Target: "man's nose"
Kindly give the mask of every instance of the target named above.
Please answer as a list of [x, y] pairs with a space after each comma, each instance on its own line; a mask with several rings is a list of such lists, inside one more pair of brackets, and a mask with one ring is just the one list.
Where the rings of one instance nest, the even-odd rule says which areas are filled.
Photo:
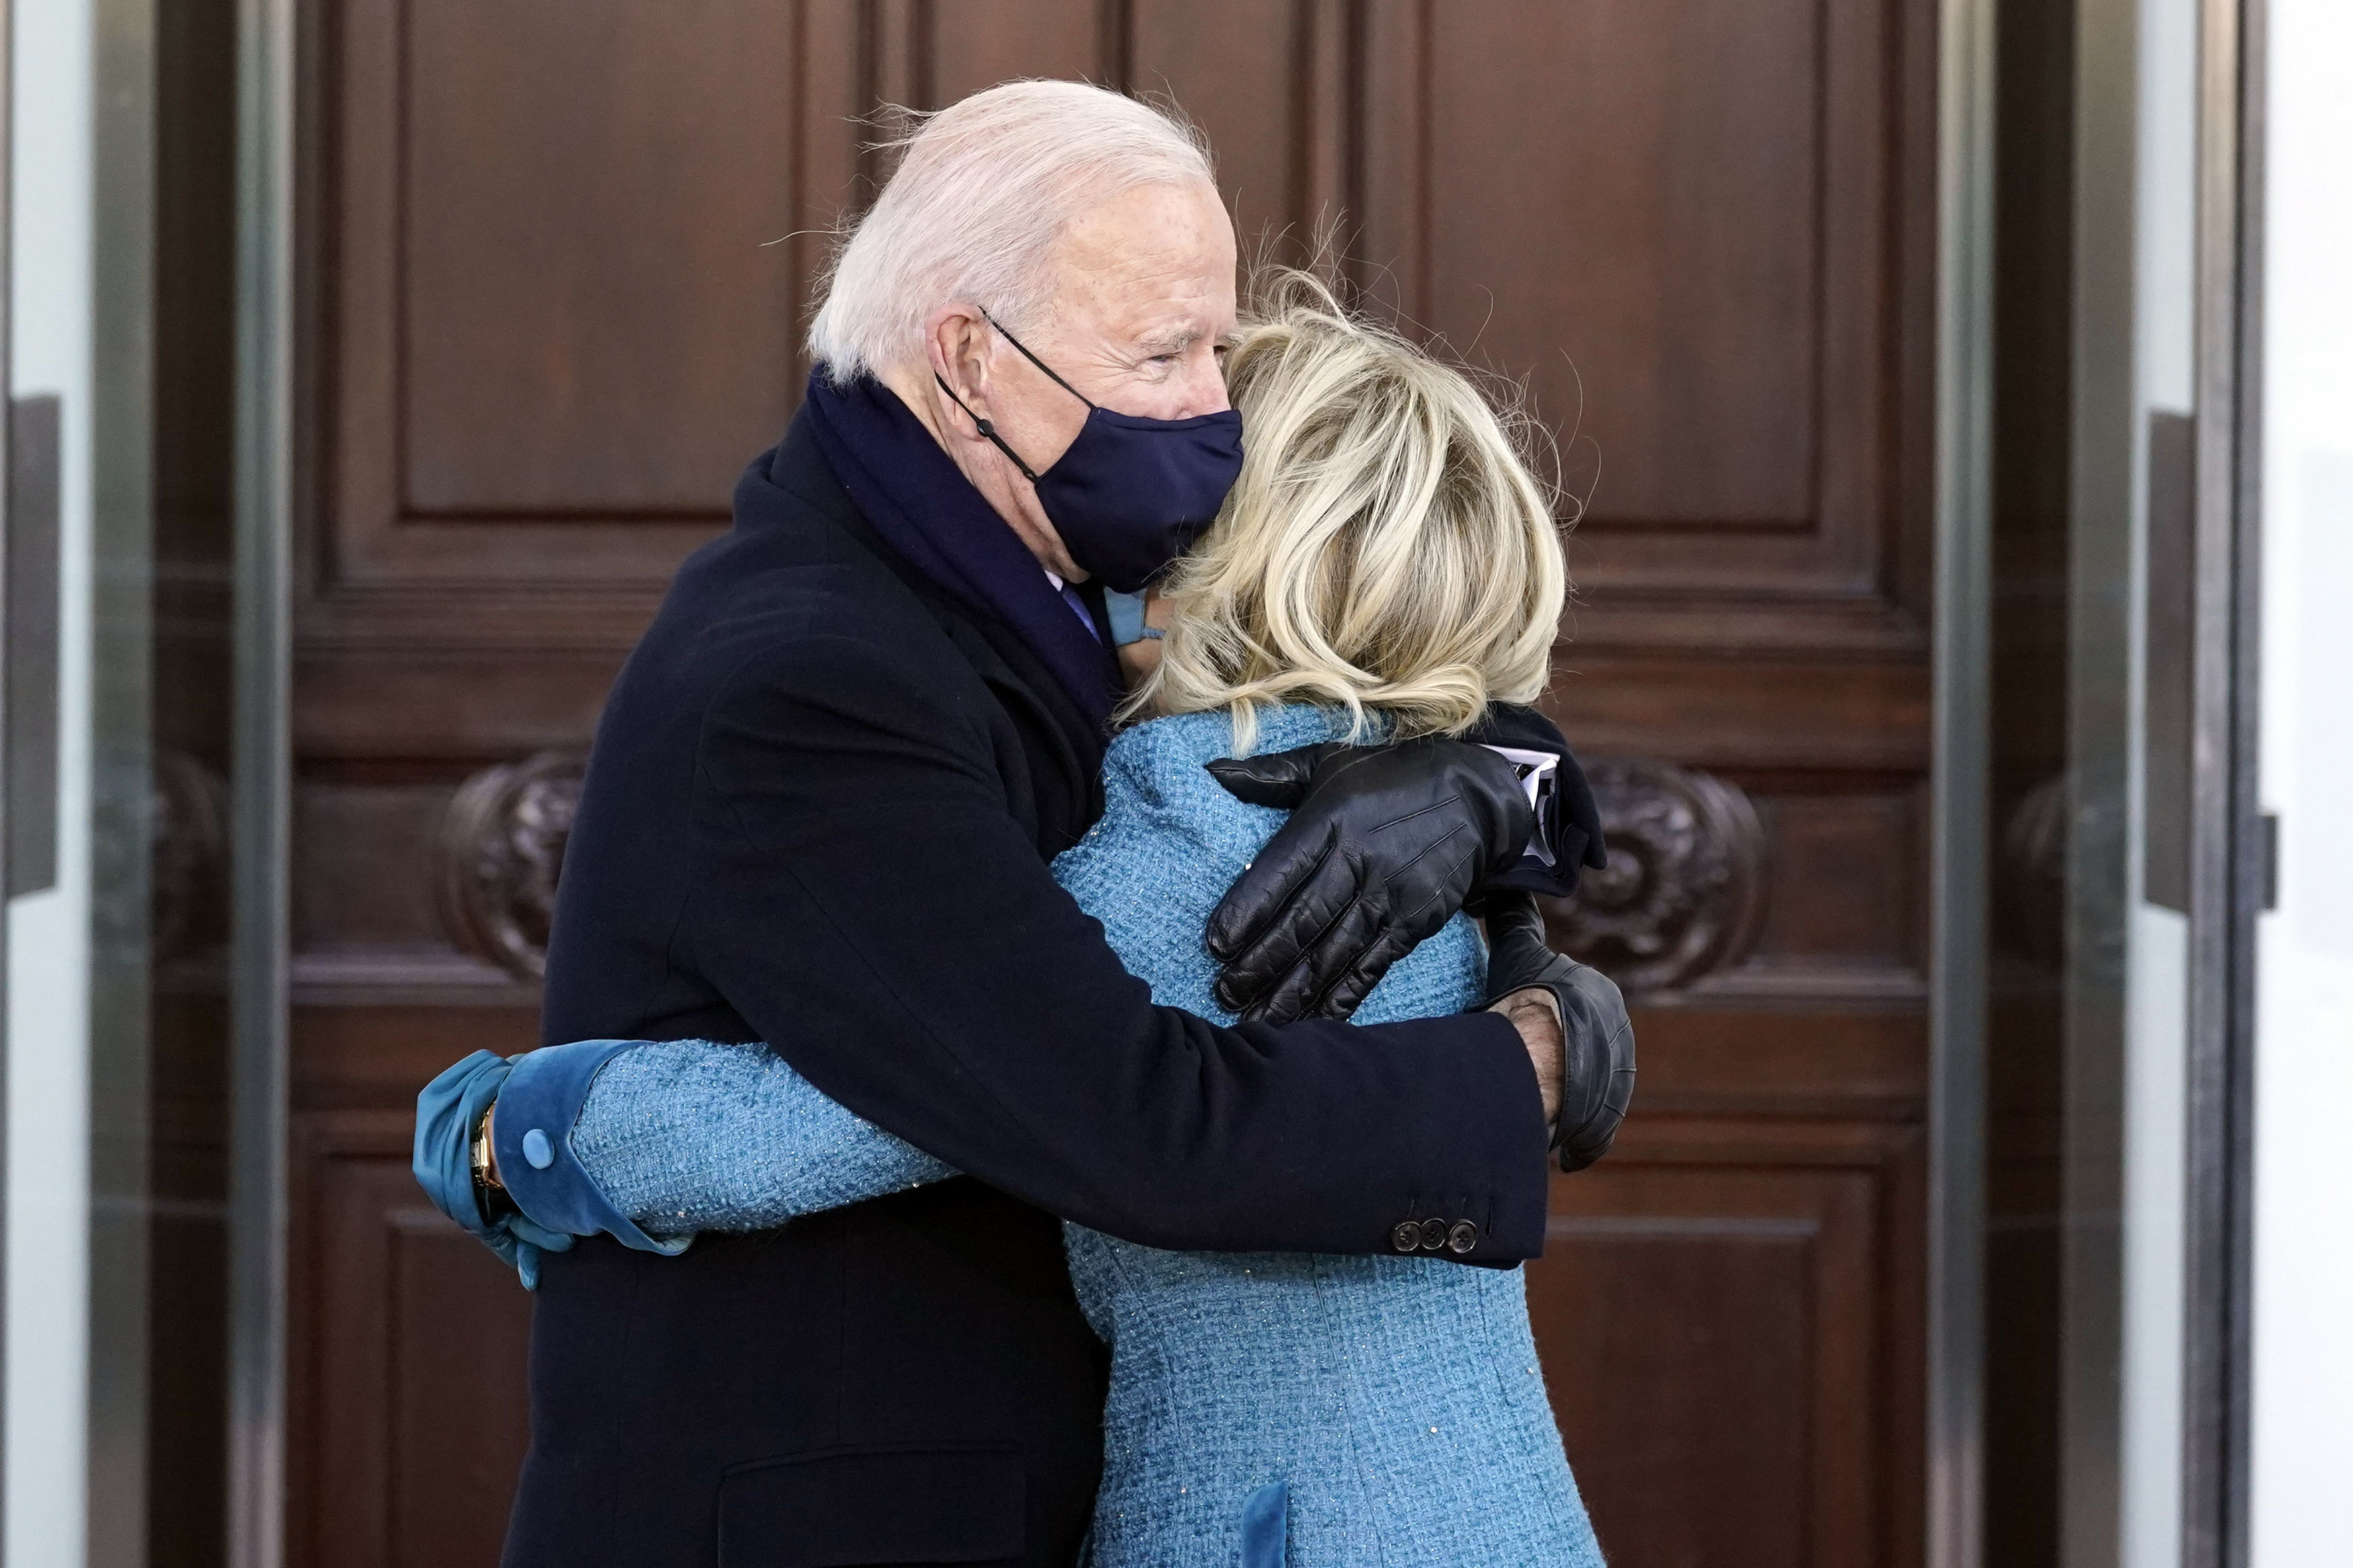
[[1187, 418], [1222, 412], [1231, 406], [1221, 368], [1214, 353], [1201, 354], [1198, 362], [1188, 363], [1181, 391], [1179, 410], [1171, 417]]

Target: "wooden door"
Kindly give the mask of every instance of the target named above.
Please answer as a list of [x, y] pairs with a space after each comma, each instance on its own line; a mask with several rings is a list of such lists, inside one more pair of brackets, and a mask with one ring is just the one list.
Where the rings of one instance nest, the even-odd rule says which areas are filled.
[[302, 8], [301, 582], [297, 643], [294, 1378], [290, 1436], [296, 1561], [333, 1565], [492, 1563], [518, 1453], [527, 1300], [491, 1259], [426, 1210], [405, 1172], [414, 1090], [463, 1049], [534, 1043], [537, 953], [578, 759], [607, 686], [681, 554], [721, 527], [736, 471], [784, 426], [805, 372], [797, 334], [828, 226], [876, 177], [852, 119], [883, 100], [934, 105], [1016, 75], [1084, 77], [1173, 93], [1207, 128], [1247, 241], [1345, 216], [1349, 268], [1375, 300], [1528, 389], [1563, 440], [1578, 593], [1550, 703], [1600, 783], [1617, 857], [1556, 929], [1636, 994], [1643, 1058], [1638, 1108], [1609, 1162], [1556, 1185], [1551, 1246], [1530, 1279], [1547, 1376], [1605, 1546], [1626, 1566], [1908, 1563], [1921, 1536], [1925, 842], [1934, 6], [1926, 0], [307, 0]]

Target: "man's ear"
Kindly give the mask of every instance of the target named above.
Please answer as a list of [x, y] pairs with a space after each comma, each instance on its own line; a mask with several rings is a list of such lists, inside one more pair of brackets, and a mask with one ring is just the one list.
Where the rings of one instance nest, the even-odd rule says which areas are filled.
[[[936, 308], [926, 320], [924, 337], [932, 369], [975, 418], [990, 418], [989, 328], [976, 306], [952, 303]], [[968, 419], [959, 433], [968, 438], [981, 438]]]

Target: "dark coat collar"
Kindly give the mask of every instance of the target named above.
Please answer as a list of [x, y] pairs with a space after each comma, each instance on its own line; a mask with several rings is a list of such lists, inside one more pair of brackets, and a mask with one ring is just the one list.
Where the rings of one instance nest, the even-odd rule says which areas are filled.
[[[1106, 738], [1102, 728], [1080, 708], [1017, 630], [944, 589], [892, 548], [860, 510], [829, 463], [804, 411], [796, 416], [765, 468], [745, 476], [747, 486], [759, 474], [768, 485], [835, 523], [848, 539], [883, 565], [936, 619], [949, 638], [1022, 729], [1043, 746], [1043, 761], [1063, 778], [1072, 808], [1068, 822], [1040, 822], [1041, 849], [1050, 856], [1080, 837], [1101, 813], [1101, 768]], [[770, 508], [745, 508], [744, 487], [738, 487], [738, 526], [762, 526]]]

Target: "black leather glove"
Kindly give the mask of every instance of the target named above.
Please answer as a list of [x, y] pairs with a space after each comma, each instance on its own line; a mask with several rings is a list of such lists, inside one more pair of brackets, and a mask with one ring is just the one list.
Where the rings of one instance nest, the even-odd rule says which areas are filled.
[[1489, 1006], [1524, 988], [1539, 987], [1549, 991], [1561, 1009], [1565, 1083], [1553, 1145], [1562, 1172], [1574, 1172], [1589, 1166], [1607, 1153], [1630, 1104], [1635, 1079], [1635, 1038], [1620, 989], [1598, 971], [1549, 950], [1543, 918], [1532, 895], [1506, 892], [1489, 899], [1484, 915], [1489, 944]]
[[1208, 946], [1224, 966], [1216, 984], [1219, 1003], [1244, 1018], [1277, 1022], [1309, 1016], [1349, 1017], [1394, 962], [1459, 911], [1475, 884], [1516, 864], [1533, 833], [1533, 813], [1511, 763], [1482, 747], [1438, 737], [1363, 748], [1329, 742], [1262, 756], [1211, 762], [1206, 767], [1229, 793], [1251, 804], [1293, 810], [1293, 815], [1220, 901], [1208, 926]]

